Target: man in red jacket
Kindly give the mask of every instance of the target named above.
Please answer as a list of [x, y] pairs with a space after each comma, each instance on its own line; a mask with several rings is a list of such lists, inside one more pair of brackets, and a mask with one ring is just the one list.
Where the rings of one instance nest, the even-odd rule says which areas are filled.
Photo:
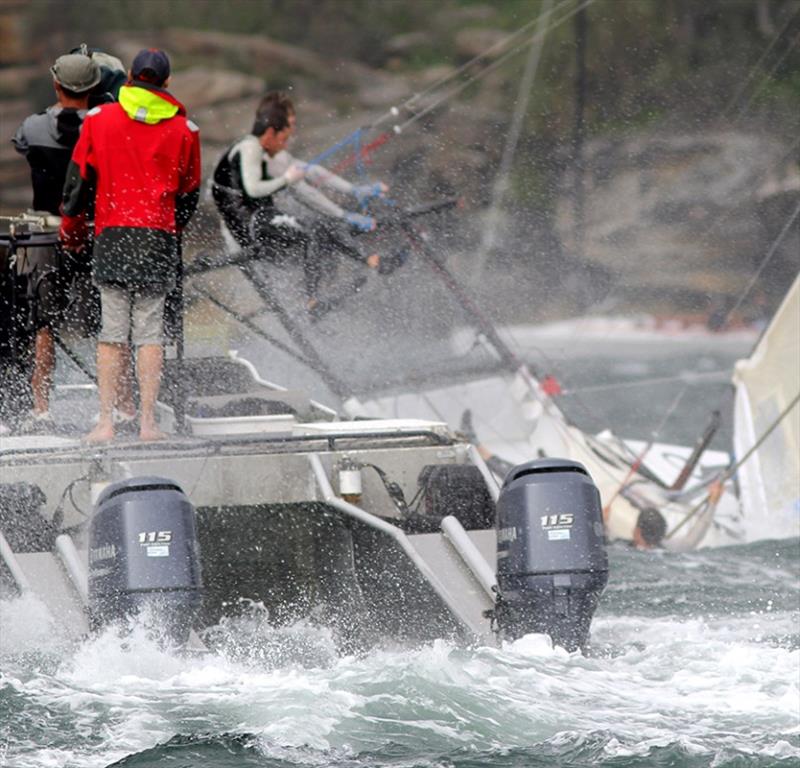
[[132, 64], [127, 85], [120, 89], [119, 102], [90, 109], [74, 150], [65, 185], [61, 237], [65, 248], [75, 251], [84, 248], [87, 210], [94, 207], [93, 277], [101, 292], [102, 327], [98, 342], [97, 364], [101, 419], [86, 439], [90, 442], [108, 442], [114, 438], [113, 408], [124, 350], [129, 338], [137, 349], [137, 374], [140, 391], [140, 440], [157, 440], [164, 437], [156, 425], [155, 406], [160, 384], [163, 355], [162, 345], [164, 300], [174, 286], [180, 257], [179, 234], [198, 206], [200, 178], [200, 141], [197, 127], [186, 118], [183, 106], [165, 90], [171, 72], [168, 57], [162, 50], [148, 49], [139, 51]]

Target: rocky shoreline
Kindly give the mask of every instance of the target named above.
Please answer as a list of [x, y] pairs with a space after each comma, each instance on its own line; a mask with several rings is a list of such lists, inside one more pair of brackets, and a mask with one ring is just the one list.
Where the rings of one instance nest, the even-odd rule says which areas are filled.
[[[524, 136], [515, 160], [514, 193], [531, 178], [551, 180], [550, 207], [533, 204], [525, 193], [506, 196], [496, 248], [475, 267], [474, 246], [486, 224], [489, 192], [498, 164], [512, 108], [504, 95], [520, 73], [500, 68], [474, 87], [467, 100], [450, 100], [403, 134], [395, 135], [370, 158], [369, 175], [390, 180], [401, 201], [430, 199], [449, 194], [463, 195], [466, 209], [454, 224], [447, 240], [458, 270], [473, 282], [475, 289], [490, 296], [507, 285], [527, 296], [507, 311], [533, 320], [600, 308], [610, 295], [615, 311], [651, 307], [699, 310], [738, 295], [773, 244], [800, 197], [800, 170], [796, 148], [763, 126], [627, 132], [593, 138], [585, 147], [583, 165], [584, 221], [576, 231], [574, 216], [574, 173], [565, 136], [563, 147], [541, 146], [534, 136]], [[254, 105], [267, 87], [289, 87], [300, 109], [298, 155], [311, 156], [446, 76], [453, 69], [438, 65], [407, 72], [396, 64], [417, 47], [431, 42], [425, 30], [386, 41], [388, 59], [381, 69], [350, 59], [335, 59], [261, 35], [168, 28], [148, 37], [111, 31], [95, 42], [127, 62], [140, 47], [157, 45], [171, 52], [175, 69], [171, 89], [202, 129], [205, 179], [228, 142], [249, 129]], [[25, 116], [48, 102], [49, 45], [25, 46], [24, 5], [13, 0], [0, 7], [0, 99], [2, 132], [8, 139]], [[13, 214], [29, 203], [28, 168], [6, 139], [0, 143], [0, 211]], [[782, 284], [800, 265], [800, 227], [794, 226], [774, 249], [767, 302], [782, 294]], [[466, 24], [452, 35], [458, 63], [491, 45], [505, 34], [502, 30]], [[187, 235], [188, 251], [215, 245], [215, 214], [206, 199], [203, 212]]]

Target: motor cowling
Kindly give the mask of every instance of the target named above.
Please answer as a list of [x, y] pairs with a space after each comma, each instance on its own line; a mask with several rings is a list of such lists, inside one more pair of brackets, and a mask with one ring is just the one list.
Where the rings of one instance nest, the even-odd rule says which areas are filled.
[[499, 631], [505, 638], [514, 639], [531, 632], [550, 634], [554, 644], [572, 651], [587, 646], [591, 620], [608, 577], [608, 561], [605, 547], [602, 508], [598, 490], [585, 468], [578, 462], [549, 458], [529, 462], [515, 467], [506, 477], [497, 502], [497, 577], [500, 596], [495, 613]]
[[98, 499], [90, 526], [89, 541], [89, 603], [90, 625], [94, 630], [110, 622], [136, 614], [146, 607], [151, 611], [154, 623], [170, 642], [185, 643], [202, 600], [202, 579], [194, 509], [180, 487], [170, 480], [158, 477], [137, 477], [113, 484], [105, 488]]

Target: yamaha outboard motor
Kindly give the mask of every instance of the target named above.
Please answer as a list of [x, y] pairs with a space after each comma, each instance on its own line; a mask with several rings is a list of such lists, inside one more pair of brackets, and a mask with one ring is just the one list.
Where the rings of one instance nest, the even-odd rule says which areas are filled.
[[605, 548], [602, 510], [599, 493], [587, 471], [580, 463], [558, 459], [541, 459], [517, 466], [506, 477], [497, 502], [497, 576], [499, 592], [495, 616], [499, 631], [510, 640], [532, 632], [549, 634], [554, 643], [571, 651], [582, 648], [587, 644], [591, 620], [608, 577], [608, 562]]
[[156, 624], [170, 642], [185, 643], [202, 598], [202, 583], [194, 509], [185, 494], [173, 481], [158, 477], [137, 477], [110, 485], [100, 494], [90, 526], [89, 561], [89, 607], [91, 628], [96, 629], [112, 621], [135, 614], [146, 606], [155, 613]]

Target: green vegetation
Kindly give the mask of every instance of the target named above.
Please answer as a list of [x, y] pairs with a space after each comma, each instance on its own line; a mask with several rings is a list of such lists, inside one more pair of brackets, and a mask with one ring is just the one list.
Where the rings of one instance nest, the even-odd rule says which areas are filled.
[[[675, 127], [734, 126], [746, 111], [748, 120], [761, 121], [777, 133], [795, 135], [800, 107], [800, 16], [795, 0], [596, 0], [586, 9], [585, 136], [625, 137], [645, 126], [669, 130]], [[122, 0], [85, 0], [77, 7], [72, 0], [38, 0], [28, 8], [32, 36], [58, 52], [80, 40], [101, 41], [106, 32], [142, 40], [174, 27], [263, 36], [335, 59], [346, 58], [395, 72], [412, 74], [435, 65], [461, 65], [473, 54], [459, 43], [459, 32], [479, 28], [511, 33], [537, 18], [546, 0]], [[569, 158], [575, 118], [576, 94], [576, 21], [573, 13], [580, 0], [551, 0], [553, 9], [523, 133], [535, 146], [528, 155], [532, 160], [516, 170], [513, 186], [520, 200], [547, 209], [555, 180]], [[500, 79], [466, 88], [459, 98], [496, 104], [500, 134], [515, 102], [526, 46], [502, 67]], [[337, 112], [347, 113], [353, 104], [344, 89], [328, 87], [328, 97]], [[270, 72], [270, 85], [289, 83], [293, 74], [280, 66]], [[251, 65], [245, 55], [229, 56], [225, 64], [246, 72]], [[53, 35], [54, 19], [58, 19], [59, 33]]]
[[[587, 122], [590, 133], [642, 125], [675, 111], [715, 118], [758, 62], [759, 70], [751, 82], [756, 104], [785, 102], [787, 111], [800, 106], [800, 45], [800, 14], [791, 0], [597, 0], [587, 9]], [[462, 63], [454, 37], [465, 28], [491, 28], [513, 32], [536, 17], [545, 0], [243, 0], [83, 0], [78, 11], [72, 0], [41, 0], [29, 6], [33, 36], [61, 45], [53, 36], [53, 19], [59, 19], [60, 35], [66, 41], [101, 38], [105, 32], [138, 34], [177, 27], [266, 36], [328, 56], [352, 58], [380, 68], [390, 62], [393, 71], [412, 71], [438, 64]], [[569, 18], [548, 33], [528, 127], [536, 132], [561, 131], [571, 123], [574, 106], [575, 52], [574, 18]], [[421, 32], [425, 37], [398, 55], [387, 50], [387, 43], [397, 36]], [[566, 18], [576, 6], [578, 0], [553, 0], [552, 19]], [[506, 65], [508, 73], [521, 69], [523, 54]], [[773, 37], [784, 30], [767, 57], [761, 58]], [[509, 77], [508, 98], [514, 98], [515, 78]]]

